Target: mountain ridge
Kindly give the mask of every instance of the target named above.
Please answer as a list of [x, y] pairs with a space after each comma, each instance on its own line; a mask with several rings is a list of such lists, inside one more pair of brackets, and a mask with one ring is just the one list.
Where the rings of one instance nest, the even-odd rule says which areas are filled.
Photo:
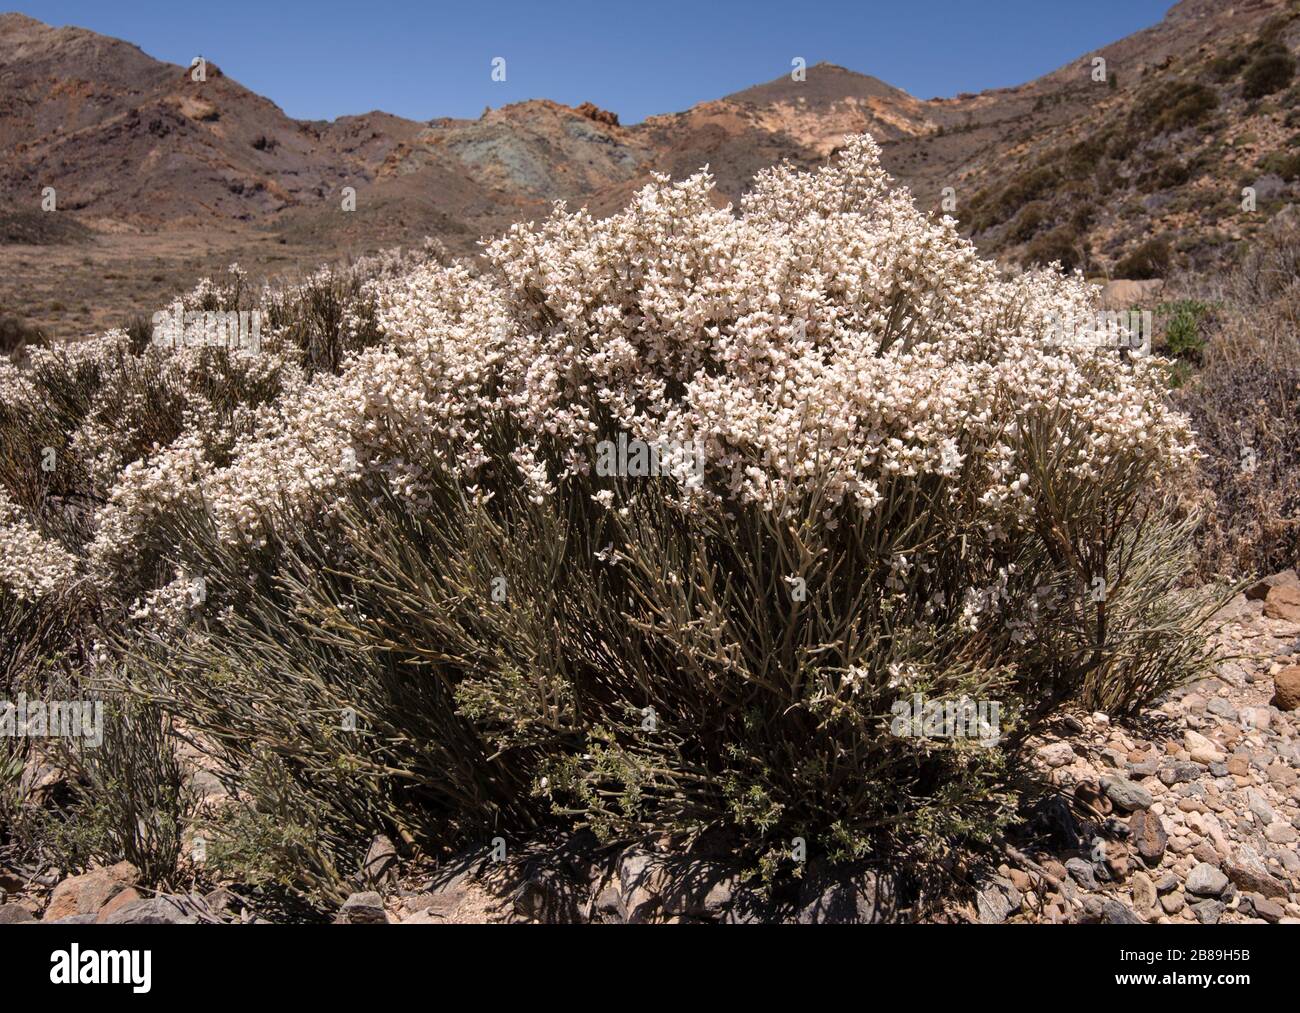
[[[153, 59], [129, 42], [73, 27], [55, 28], [22, 14], [0, 14], [0, 196], [12, 211], [1, 232], [31, 244], [43, 189], [54, 187], [60, 212], [102, 239], [77, 240], [97, 255], [107, 236], [201, 230], [215, 244], [285, 248], [253, 260], [308, 262], [435, 237], [461, 255], [517, 220], [543, 217], [556, 199], [608, 215], [657, 172], [680, 178], [709, 165], [721, 203], [740, 199], [756, 172], [780, 162], [811, 169], [832, 155], [847, 134], [870, 132], [881, 145], [884, 165], [924, 208], [954, 215], [985, 252], [1011, 263], [1061, 262], [1094, 274], [1113, 275], [1152, 235], [1172, 237], [1172, 263], [1202, 266], [1220, 258], [1261, 223], [1232, 214], [1243, 186], [1255, 186], [1263, 205], [1261, 219], [1297, 197], [1295, 86], [1288, 81], [1264, 96], [1247, 97], [1243, 74], [1267, 54], [1290, 61], [1300, 35], [1296, 2], [1181, 0], [1159, 22], [1019, 85], [923, 100], [879, 79], [825, 61], [808, 66], [801, 81], [786, 74], [715, 99], [624, 126], [616, 111], [537, 98], [486, 110], [478, 119], [439, 117], [417, 122], [378, 110], [324, 121], [297, 120], [207, 62], [205, 80], [195, 82], [188, 68]], [[1143, 110], [1200, 103], [1177, 125]], [[23, 310], [21, 290], [0, 285], [0, 311]], [[80, 231], [49, 228], [50, 241], [68, 243]], [[355, 191], [355, 214], [343, 213], [346, 187]], [[1105, 76], [1095, 80], [1094, 59], [1105, 60]]]

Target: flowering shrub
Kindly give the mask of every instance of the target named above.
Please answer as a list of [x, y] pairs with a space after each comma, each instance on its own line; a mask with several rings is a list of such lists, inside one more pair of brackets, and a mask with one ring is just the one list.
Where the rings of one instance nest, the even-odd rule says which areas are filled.
[[[1173, 595], [1187, 552], [1187, 527], [1174, 527], [1164, 503], [1196, 454], [1186, 420], [1167, 406], [1160, 363], [1055, 340], [1060, 321], [1089, 315], [1090, 289], [1048, 269], [1005, 278], [944, 220], [920, 215], [905, 190], [890, 190], [873, 141], [860, 137], [816, 174], [776, 168], [761, 175], [738, 211], [715, 207], [708, 175], [648, 184], [623, 213], [603, 221], [559, 207], [545, 223], [519, 225], [486, 246], [481, 269], [436, 258], [377, 272], [349, 289], [354, 311], [329, 312], [329, 354], [307, 354], [315, 326], [272, 326], [267, 364], [246, 363], [220, 349], [225, 379], [197, 405], [192, 372], [158, 364], [160, 383], [183, 403], [172, 438], [112, 443], [113, 426], [86, 427], [81, 409], [72, 443], [89, 482], [115, 474], [80, 549], [102, 593], [137, 607], [118, 633], [133, 685], [209, 740], [252, 816], [290, 827], [294, 860], [328, 883], [381, 824], [431, 846], [562, 815], [613, 836], [726, 827], [773, 872], [795, 835], [838, 857], [989, 833], [1008, 812], [999, 774], [1023, 732], [1064, 701], [1128, 712], [1207, 664], [1197, 628], [1214, 606], [1203, 596]], [[998, 700], [999, 746], [891, 734], [891, 705], [918, 698]], [[605, 446], [665, 448], [651, 477], [599, 464]], [[29, 400], [27, 374], [4, 375], [6, 397]], [[203, 574], [207, 598], [186, 602], [186, 574]]]

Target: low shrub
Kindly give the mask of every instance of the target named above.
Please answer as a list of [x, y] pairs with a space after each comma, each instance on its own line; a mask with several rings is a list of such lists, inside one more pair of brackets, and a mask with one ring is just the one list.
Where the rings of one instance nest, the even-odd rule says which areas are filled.
[[1242, 84], [1243, 96], [1247, 99], [1257, 99], [1275, 93], [1289, 86], [1295, 74], [1296, 60], [1282, 44], [1278, 43], [1255, 56], [1242, 73]]
[[1015, 242], [1024, 242], [1030, 239], [1046, 224], [1051, 221], [1051, 209], [1047, 202], [1041, 201], [1034, 201], [1024, 207], [1010, 226], [1008, 232], [1008, 238]]
[[1202, 482], [1214, 501], [1198, 534], [1198, 572], [1204, 576], [1268, 574], [1300, 563], [1300, 453], [1300, 227], [1292, 216], [1279, 215], [1258, 237], [1233, 268], [1195, 286], [1189, 297], [1215, 305], [1214, 315], [1201, 319], [1207, 336], [1201, 355], [1203, 366], [1177, 395], [1180, 408], [1187, 412], [1197, 430]]
[[1069, 271], [1086, 268], [1089, 260], [1085, 239], [1071, 224], [1057, 227], [1035, 237], [1028, 245], [1021, 261], [1026, 265], [1046, 266], [1052, 263], [1059, 263], [1064, 270]]
[[94, 864], [109, 865], [128, 860], [139, 872], [142, 883], [164, 887], [179, 885], [185, 835], [197, 812], [197, 801], [180, 754], [180, 742], [169, 719], [153, 707], [142, 703], [130, 692], [102, 687], [91, 692], [88, 701], [102, 708], [102, 740], [85, 738], [58, 739], [52, 757], [68, 777], [68, 800], [64, 805], [41, 815], [40, 832], [46, 854], [64, 871], [82, 871]]
[[1198, 82], [1178, 81], [1160, 85], [1141, 98], [1135, 105], [1130, 117], [1130, 135], [1135, 135], [1139, 141], [1148, 140], [1161, 134], [1177, 132], [1203, 123], [1219, 105], [1218, 95], [1213, 87]]
[[[102, 598], [108, 670], [141, 706], [184, 729], [232, 793], [212, 831], [220, 862], [323, 898], [340, 896], [374, 832], [431, 852], [562, 821], [592, 828], [609, 841], [723, 828], [769, 877], [787, 870], [792, 837], [833, 858], [935, 854], [954, 840], [995, 834], [1015, 801], [1005, 774], [1024, 736], [1065, 703], [1129, 714], [1212, 663], [1205, 638], [1215, 596], [1178, 589], [1191, 552], [1190, 526], [1173, 507], [1195, 454], [1190, 428], [1165, 397], [1163, 363], [1072, 339], [1064, 324], [1092, 314], [1094, 292], [1082, 279], [1039, 270], [1005, 278], [945, 221], [919, 215], [906, 192], [891, 190], [873, 142], [859, 137], [815, 174], [782, 167], [761, 174], [737, 214], [717, 206], [708, 175], [648, 184], [624, 212], [604, 220], [562, 209], [488, 243], [482, 268], [428, 261], [373, 278], [355, 293], [375, 324], [354, 347], [286, 342], [271, 391], [223, 382], [212, 403], [219, 439], [197, 411], [174, 439], [117, 468], [87, 540], [57, 544], [74, 562], [54, 583], [87, 579]], [[47, 590], [34, 569], [56, 526], [31, 494], [3, 530], [25, 549], [13, 569], [36, 601]], [[916, 726], [904, 717], [917, 701], [984, 715], [965, 734]], [[74, 432], [93, 414], [86, 392], [60, 410]], [[18, 404], [32, 381], [12, 375], [3, 391]], [[47, 361], [74, 375], [80, 359]], [[0, 483], [31, 478], [14, 465]]]
[[1142, 243], [1119, 260], [1116, 264], [1113, 272], [1116, 277], [1125, 279], [1144, 280], [1164, 277], [1169, 271], [1172, 260], [1172, 252], [1166, 240], [1162, 238], [1155, 238]]

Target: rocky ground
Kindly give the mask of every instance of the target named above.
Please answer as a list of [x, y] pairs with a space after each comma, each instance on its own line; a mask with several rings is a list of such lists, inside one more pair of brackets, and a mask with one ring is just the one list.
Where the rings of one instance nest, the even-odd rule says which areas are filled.
[[[991, 849], [950, 855], [922, 880], [911, 871], [810, 867], [802, 878], [767, 896], [753, 887], [727, 858], [726, 841], [699, 841], [683, 851], [666, 840], [610, 852], [585, 833], [519, 846], [499, 841], [504, 857], [482, 850], [432, 868], [401, 859], [390, 841], [376, 837], [356, 884], [360, 889], [341, 904], [334, 919], [338, 923], [627, 922], [870, 922], [903, 921], [1177, 923], [1300, 923], [1300, 578], [1291, 570], [1260, 582], [1229, 605], [1220, 641], [1228, 658], [1213, 676], [1171, 694], [1139, 720], [1120, 726], [1104, 714], [1064, 715], [1049, 733], [1030, 742], [1032, 798], [1023, 823]], [[109, 923], [267, 922], [305, 917], [233, 886], [160, 896], [140, 885], [136, 869], [123, 863], [74, 876], [25, 878], [0, 869], [0, 922]]]
[[1300, 922], [1300, 855], [1297, 851], [1300, 799], [1300, 582], [1291, 570], [1252, 587], [1229, 606], [1221, 639], [1230, 659], [1213, 676], [1171, 694], [1135, 727], [1117, 727], [1103, 714], [1064, 718], [1058, 735], [1036, 744], [1034, 761], [1061, 793], [1041, 803], [1024, 831], [1038, 840], [1035, 851], [1007, 844], [1007, 859], [979, 890], [971, 916], [981, 921], [1242, 922]]

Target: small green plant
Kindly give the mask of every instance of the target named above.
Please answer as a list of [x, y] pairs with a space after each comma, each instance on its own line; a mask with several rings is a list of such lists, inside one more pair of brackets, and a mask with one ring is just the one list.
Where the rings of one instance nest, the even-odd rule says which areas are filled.
[[1164, 338], [1167, 351], [1171, 356], [1196, 363], [1200, 361], [1206, 342], [1203, 332], [1203, 322], [1212, 309], [1209, 304], [1194, 299], [1184, 299], [1160, 304], [1155, 311], [1164, 318]]

